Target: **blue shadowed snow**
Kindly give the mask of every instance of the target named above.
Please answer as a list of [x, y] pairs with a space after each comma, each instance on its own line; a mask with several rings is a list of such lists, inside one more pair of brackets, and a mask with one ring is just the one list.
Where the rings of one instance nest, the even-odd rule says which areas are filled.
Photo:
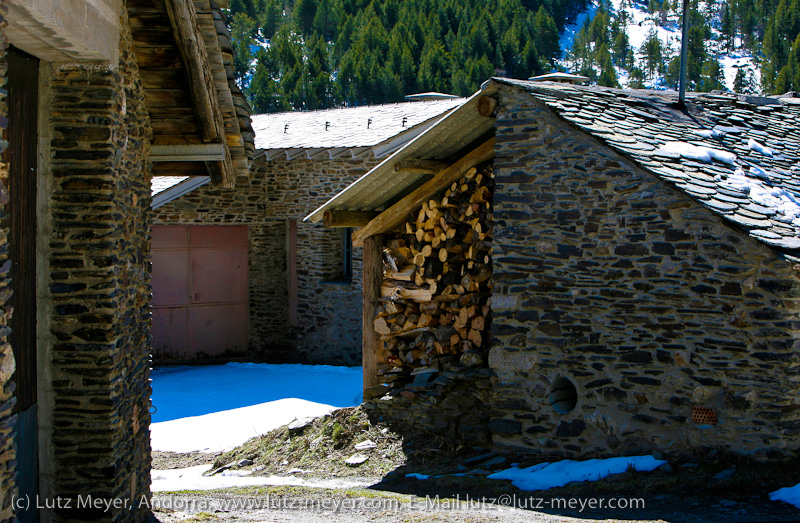
[[255, 405], [286, 398], [295, 398], [333, 406], [338, 408], [359, 405], [362, 400], [362, 367], [319, 366], [292, 364], [281, 365], [249, 363], [229, 363], [224, 365], [202, 366], [166, 366], [152, 370], [152, 402], [158, 411], [152, 417], [152, 423], [162, 422]]
[[545, 490], [566, 485], [571, 482], [595, 481], [609, 475], [625, 472], [630, 468], [639, 471], [652, 471], [667, 462], [650, 456], [632, 456], [604, 459], [592, 459], [584, 461], [565, 460], [553, 463], [541, 463], [528, 468], [521, 469], [514, 467], [489, 475], [489, 479], [511, 480], [513, 485], [522, 490], [530, 491]]
[[782, 488], [769, 494], [770, 501], [781, 501], [793, 505], [798, 508], [800, 508], [800, 484], [793, 487]]

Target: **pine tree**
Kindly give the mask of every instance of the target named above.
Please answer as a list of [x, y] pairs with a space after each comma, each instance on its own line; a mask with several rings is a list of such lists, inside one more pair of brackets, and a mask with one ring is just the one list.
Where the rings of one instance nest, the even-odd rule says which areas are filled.
[[534, 18], [534, 40], [536, 47], [546, 59], [552, 60], [559, 57], [561, 53], [559, 42], [558, 28], [553, 18], [542, 5], [537, 12]]
[[317, 0], [296, 0], [294, 4], [293, 13], [296, 25], [298, 29], [302, 34], [307, 35], [311, 34], [317, 9]]
[[663, 55], [662, 46], [657, 34], [653, 29], [648, 34], [644, 42], [640, 51], [644, 56], [644, 69], [647, 73], [650, 79], [654, 78], [656, 74], [661, 73], [663, 69]]
[[615, 68], [612, 61], [610, 53], [605, 45], [602, 45], [597, 52], [598, 59], [597, 61], [600, 73], [597, 81], [598, 85], [609, 87], [619, 87], [619, 83]]
[[234, 61], [235, 77], [240, 86], [246, 86], [251, 71], [251, 63], [253, 60], [253, 55], [250, 48], [254, 43], [253, 36], [256, 31], [256, 22], [245, 13], [241, 12], [234, 15], [231, 27], [231, 33], [234, 52]]
[[725, 80], [723, 72], [717, 57], [711, 57], [706, 60], [702, 70], [702, 77], [696, 89], [701, 92], [708, 92], [716, 90], [724, 91], [728, 89], [725, 86]]
[[720, 29], [725, 47], [728, 51], [732, 51], [734, 48], [735, 30], [734, 19], [730, 9], [729, 4], [725, 2], [722, 7], [721, 25]]

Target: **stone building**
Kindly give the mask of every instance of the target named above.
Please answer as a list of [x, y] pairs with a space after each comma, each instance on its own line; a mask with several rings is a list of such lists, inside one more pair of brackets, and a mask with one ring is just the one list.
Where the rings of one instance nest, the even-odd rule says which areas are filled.
[[[219, 5], [209, 0], [0, 0], [0, 69], [4, 86], [0, 99], [3, 156], [0, 165], [0, 200], [4, 218], [0, 232], [0, 387], [0, 520], [29, 522], [58, 520], [143, 521], [149, 516], [150, 463], [149, 421], [150, 397], [150, 172], [202, 171], [217, 185], [229, 185], [246, 178], [253, 151], [247, 104], [233, 82], [233, 54]], [[77, 503], [77, 497], [119, 502], [109, 510]]]
[[[464, 99], [451, 98], [329, 110], [258, 115], [253, 117], [257, 152], [250, 178], [230, 188], [203, 185], [186, 190], [183, 184], [198, 183], [196, 178], [173, 178], [157, 188], [153, 245], [154, 309], [154, 357], [158, 360], [185, 360], [215, 357], [242, 356], [271, 362], [358, 365], [361, 358], [361, 256], [350, 249], [349, 229], [330, 229], [302, 222], [304, 216], [342, 190], [390, 154], [431, 126], [442, 115], [461, 104]], [[419, 172], [398, 172], [396, 176], [420, 178]]]
[[[800, 99], [789, 96], [763, 98], [726, 94], [691, 94], [683, 107], [672, 92], [632, 91], [499, 79], [489, 80], [473, 98], [308, 217], [314, 222], [343, 210], [373, 211], [396, 201], [353, 235], [355, 244], [364, 246], [364, 363], [369, 406], [378, 413], [456, 438], [476, 440], [555, 457], [594, 457], [653, 451], [687, 453], [707, 446], [769, 458], [798, 452], [800, 421], [798, 335], [800, 224]], [[434, 178], [421, 185], [394, 181], [387, 164], [412, 161], [432, 161]]]

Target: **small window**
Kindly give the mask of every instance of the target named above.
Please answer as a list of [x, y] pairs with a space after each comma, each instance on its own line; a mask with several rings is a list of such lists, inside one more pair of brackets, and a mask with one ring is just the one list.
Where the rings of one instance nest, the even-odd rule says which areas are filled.
[[343, 229], [343, 247], [342, 245], [343, 255], [342, 280], [348, 281], [348, 282], [352, 280], [352, 228], [347, 227]]
[[350, 284], [352, 280], [352, 228], [347, 227], [340, 230], [340, 244], [336, 245], [337, 257], [336, 266], [330, 265], [330, 277], [322, 281], [322, 283], [331, 284]]

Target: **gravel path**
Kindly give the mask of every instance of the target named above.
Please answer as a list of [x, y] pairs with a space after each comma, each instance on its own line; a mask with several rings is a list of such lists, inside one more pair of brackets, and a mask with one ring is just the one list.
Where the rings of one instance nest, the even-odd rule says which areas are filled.
[[[346, 523], [378, 522], [393, 523], [441, 522], [542, 522], [577, 522], [596, 523], [607, 521], [680, 523], [697, 521], [726, 523], [799, 521], [800, 511], [784, 504], [768, 502], [755, 498], [750, 502], [700, 498], [680, 499], [664, 495], [645, 499], [646, 508], [610, 509], [592, 509], [586, 505], [581, 513], [579, 502], [588, 503], [587, 498], [575, 498], [575, 510], [555, 508], [558, 498], [542, 493], [526, 499], [501, 498], [493, 502], [462, 498], [458, 501], [448, 498], [439, 499], [371, 489], [316, 489], [304, 487], [267, 487], [198, 493], [162, 494], [154, 496], [154, 513], [161, 523], [270, 522], [282, 523], [307, 522]], [[509, 501], [538, 507], [531, 509], [508, 508]], [[634, 501], [624, 498], [629, 504]]]

